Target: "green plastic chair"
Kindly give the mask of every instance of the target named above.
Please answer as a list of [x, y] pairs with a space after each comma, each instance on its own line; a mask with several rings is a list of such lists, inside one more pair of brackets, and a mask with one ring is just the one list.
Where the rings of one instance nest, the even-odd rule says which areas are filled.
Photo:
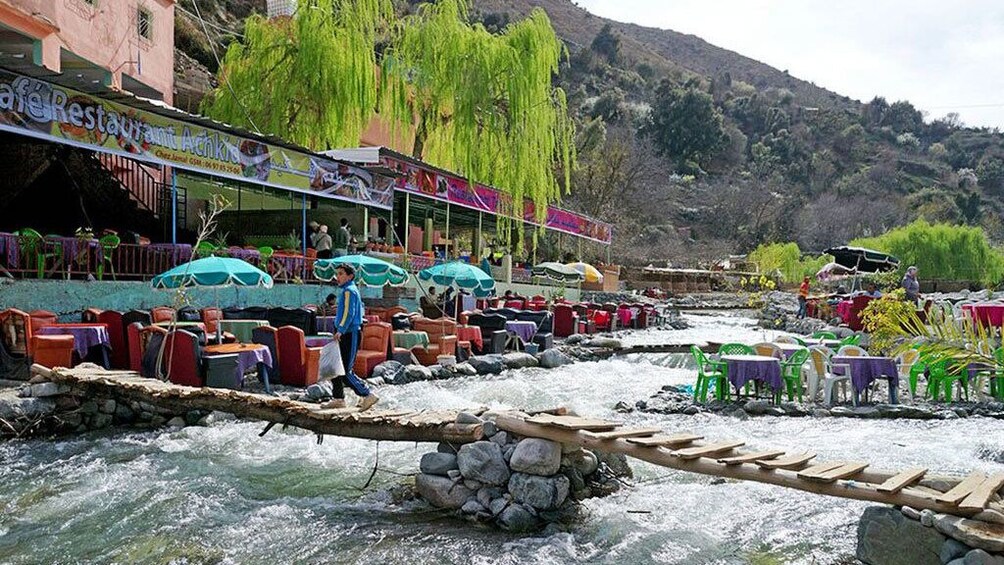
[[195, 250], [198, 257], [208, 257], [212, 256], [220, 250], [216, 245], [211, 242], [207, 241], [200, 241]]
[[718, 350], [718, 355], [755, 355], [754, 349], [749, 345], [738, 343], [727, 343], [721, 345]]
[[274, 254], [274, 248], [267, 246], [257, 248], [260, 254], [260, 268], [268, 273], [268, 265], [270, 261]]
[[828, 331], [817, 331], [812, 334], [812, 339], [825, 339], [834, 340], [839, 339], [835, 333]]
[[[800, 403], [802, 400], [802, 371], [803, 365], [807, 362], [809, 354], [808, 348], [794, 352], [787, 361], [781, 361], [782, 375], [789, 401], [793, 401], [797, 390], [797, 397]], [[780, 401], [781, 391], [777, 391], [775, 399], [778, 403]]]
[[121, 245], [121, 240], [119, 236], [114, 234], [108, 234], [100, 238], [99, 243], [102, 250], [102, 259], [96, 270], [97, 280], [103, 280], [105, 269], [106, 262], [110, 271], [114, 280], [116, 280], [111, 253]]
[[57, 245], [56, 252], [46, 253], [45, 241], [42, 235], [34, 229], [27, 228], [15, 232], [18, 242], [19, 250], [22, 256], [26, 257], [26, 267], [30, 265], [33, 259], [37, 270], [37, 278], [43, 278], [45, 273], [45, 269], [46, 259], [57, 257], [57, 252], [61, 254], [61, 245]]
[[989, 391], [991, 396], [998, 400], [1004, 400], [1004, 346], [994, 350], [993, 354], [996, 362], [994, 367], [989, 369], [980, 371], [977, 376], [981, 378], [986, 378], [989, 382]]
[[861, 334], [853, 334], [855, 335], [848, 336], [840, 341], [839, 346], [850, 345], [859, 345], [861, 338]]
[[968, 401], [968, 375], [965, 368], [956, 367], [951, 359], [940, 359], [927, 364], [928, 374], [927, 395], [931, 396], [933, 401], [938, 401], [939, 393], [944, 391], [944, 399], [947, 403], [952, 401], [952, 389], [954, 384], [958, 384], [963, 395]]
[[807, 343], [802, 339], [796, 336], [792, 336], [792, 337], [796, 343], [803, 347], [808, 347]]
[[727, 382], [725, 364], [719, 361], [713, 361], [707, 358], [703, 351], [695, 345], [691, 345], [691, 352], [697, 366], [697, 382], [694, 388], [694, 400], [703, 402], [707, 401], [707, 394], [710, 386], [714, 385], [716, 397], [720, 399], [727, 398], [729, 394], [729, 388]]

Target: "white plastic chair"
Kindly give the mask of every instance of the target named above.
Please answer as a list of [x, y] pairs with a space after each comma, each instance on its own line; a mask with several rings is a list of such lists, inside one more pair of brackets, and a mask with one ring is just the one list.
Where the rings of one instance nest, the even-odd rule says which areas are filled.
[[794, 337], [786, 335], [781, 335], [775, 338], [774, 343], [782, 344], [780, 343], [789, 344], [798, 344]]
[[[833, 402], [834, 388], [839, 384], [839, 389], [846, 399], [848, 395], [847, 388], [851, 381], [849, 365], [833, 365], [831, 359], [833, 355], [831, 350], [822, 346], [812, 346], [810, 350], [810, 359], [812, 360], [813, 374], [809, 382], [810, 397], [814, 398], [818, 389], [819, 379], [823, 379], [823, 403], [827, 406], [831, 406]], [[834, 367], [842, 368], [842, 374], [834, 374]], [[852, 400], [856, 407], [856, 401], [851, 394]]]
[[852, 356], [856, 357], [863, 356], [867, 356], [868, 352], [860, 346], [854, 345], [845, 345], [840, 348], [835, 356]]
[[[899, 378], [901, 382], [909, 383], [910, 373], [913, 366], [919, 359], [919, 352], [914, 349], [907, 349], [898, 355], [895, 359], [897, 365]], [[912, 392], [908, 385], [907, 389], [910, 401], [913, 403], [914, 399]]]
[[781, 359], [783, 356], [779, 347], [775, 343], [761, 342], [752, 346], [757, 355], [773, 357]]

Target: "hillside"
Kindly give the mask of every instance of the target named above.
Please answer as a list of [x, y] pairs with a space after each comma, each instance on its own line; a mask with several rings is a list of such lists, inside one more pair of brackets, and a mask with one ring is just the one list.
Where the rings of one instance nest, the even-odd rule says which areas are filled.
[[[967, 128], [952, 116], [928, 123], [909, 102], [876, 99], [866, 103], [852, 100], [737, 53], [714, 46], [692, 35], [615, 22], [594, 16], [567, 0], [473, 0], [472, 18], [494, 31], [540, 7], [548, 13], [557, 34], [569, 47], [569, 60], [556, 81], [569, 94], [569, 106], [578, 128], [579, 164], [566, 205], [613, 222], [617, 227], [614, 253], [622, 262], [639, 263], [667, 260], [681, 265], [748, 250], [765, 241], [796, 241], [805, 251], [814, 251], [858, 237], [876, 234], [924, 215], [930, 221], [960, 222], [983, 226], [994, 241], [1004, 241], [1004, 225], [1000, 220], [1004, 190], [1004, 140], [998, 132]], [[175, 39], [180, 53], [178, 98], [193, 109], [210, 84], [217, 62], [190, 0], [180, 0]], [[231, 0], [201, 5], [218, 54], [240, 33], [242, 19], [252, 12], [264, 10], [264, 0]], [[401, 0], [403, 11], [417, 2]]]

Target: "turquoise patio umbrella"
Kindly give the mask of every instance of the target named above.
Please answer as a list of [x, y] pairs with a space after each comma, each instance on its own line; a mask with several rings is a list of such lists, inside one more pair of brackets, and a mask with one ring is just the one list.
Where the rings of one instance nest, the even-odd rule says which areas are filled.
[[334, 280], [337, 266], [341, 264], [351, 265], [356, 270], [356, 280], [362, 282], [368, 286], [401, 285], [407, 282], [410, 275], [402, 268], [377, 258], [366, 255], [356, 254], [327, 259], [319, 259], [315, 261], [313, 269], [315, 277], [322, 281], [329, 282]]
[[184, 287], [213, 287], [244, 286], [270, 288], [274, 285], [272, 277], [244, 260], [227, 257], [213, 257], [199, 259], [179, 265], [153, 278], [151, 282], [152, 287], [158, 289], [176, 289]]
[[432, 281], [437, 284], [445, 286], [453, 286], [469, 291], [477, 297], [483, 298], [491, 295], [495, 289], [495, 282], [493, 278], [478, 267], [462, 262], [457, 261], [436, 265], [423, 270], [418, 273], [419, 279], [423, 281]]

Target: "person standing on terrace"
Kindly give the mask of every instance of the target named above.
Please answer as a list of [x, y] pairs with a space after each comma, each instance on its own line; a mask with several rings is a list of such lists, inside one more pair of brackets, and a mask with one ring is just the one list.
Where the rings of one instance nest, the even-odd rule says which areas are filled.
[[810, 278], [805, 275], [798, 291], [798, 312], [797, 316], [800, 320], [806, 317], [807, 308], [807, 304], [810, 288]]
[[901, 284], [902, 287], [905, 291], [905, 298], [915, 303], [921, 298], [919, 282], [917, 278], [917, 274], [918, 270], [916, 266], [909, 266]]

